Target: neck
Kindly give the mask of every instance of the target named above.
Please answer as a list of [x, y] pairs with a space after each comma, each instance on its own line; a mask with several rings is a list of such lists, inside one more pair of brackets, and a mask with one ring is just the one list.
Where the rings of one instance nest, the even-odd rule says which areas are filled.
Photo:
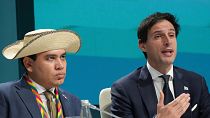
[[30, 78], [28, 79], [30, 79], [34, 81], [35, 83], [44, 88], [47, 90], [48, 90], [52, 88], [54, 87], [46, 85], [41, 81], [38, 80], [40, 79], [35, 79], [37, 78], [29, 74], [26, 75]]
[[156, 70], [163, 74], [167, 74], [169, 72], [173, 65], [172, 64], [168, 65], [164, 65], [154, 64], [148, 62], [150, 65], [151, 66]]

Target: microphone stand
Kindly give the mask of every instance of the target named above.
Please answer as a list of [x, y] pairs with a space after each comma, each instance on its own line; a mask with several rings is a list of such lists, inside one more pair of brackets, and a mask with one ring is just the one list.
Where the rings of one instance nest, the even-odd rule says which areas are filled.
[[117, 118], [122, 118], [120, 117], [119, 117], [113, 114], [106, 111], [100, 109], [93, 105], [87, 100], [81, 100], [82, 104], [90, 108], [98, 111], [106, 114], [112, 117]]

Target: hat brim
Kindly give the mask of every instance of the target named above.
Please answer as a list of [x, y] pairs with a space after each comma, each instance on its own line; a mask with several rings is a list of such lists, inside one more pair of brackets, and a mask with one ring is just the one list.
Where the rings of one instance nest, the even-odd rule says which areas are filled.
[[80, 48], [80, 40], [79, 36], [75, 33], [71, 31], [67, 30], [56, 30], [58, 31], [53, 31], [46, 33], [44, 33], [41, 35], [36, 36], [31, 40], [27, 42], [27, 38], [31, 37], [29, 36], [25, 36], [23, 40], [18, 41], [4, 48], [2, 52], [4, 56], [8, 59], [16, 59], [31, 55], [47, 51], [52, 50], [61, 49], [65, 49], [66, 51], [67, 52], [72, 53], [76, 53]]

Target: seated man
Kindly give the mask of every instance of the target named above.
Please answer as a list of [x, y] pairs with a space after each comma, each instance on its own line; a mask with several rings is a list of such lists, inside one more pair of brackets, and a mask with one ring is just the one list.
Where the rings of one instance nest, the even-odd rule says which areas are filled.
[[8, 59], [21, 59], [23, 65], [26, 71], [26, 72], [19, 81], [0, 84], [0, 117], [3, 118], [62, 118], [72, 116], [79, 116], [80, 114], [81, 104], [80, 99], [73, 95], [65, 91], [60, 89], [59, 87], [64, 81], [66, 74], [66, 68], [67, 64], [66, 59], [66, 52], [76, 53], [80, 47], [80, 40], [78, 35], [71, 31], [67, 30], [60, 30], [42, 29], [38, 30], [32, 31], [26, 34], [23, 39], [16, 42], [4, 48], [2, 52], [4, 56]]
[[142, 21], [138, 29], [138, 41], [139, 47], [142, 51], [147, 59], [147, 63], [143, 66], [135, 70], [128, 75], [117, 81], [113, 85], [111, 89], [112, 103], [111, 111], [116, 115], [125, 118], [154, 118], [152, 117], [161, 118], [210, 118], [210, 95], [204, 78], [200, 75], [196, 73], [182, 69], [173, 65], [176, 56], [177, 50], [177, 36], [179, 32], [179, 25], [173, 15], [169, 13], [159, 13], [159, 12], [151, 15]]

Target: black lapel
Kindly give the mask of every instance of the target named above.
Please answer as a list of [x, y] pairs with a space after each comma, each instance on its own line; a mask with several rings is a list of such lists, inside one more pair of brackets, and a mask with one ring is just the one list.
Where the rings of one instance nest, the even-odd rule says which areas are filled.
[[[174, 68], [174, 76], [173, 80], [174, 90], [175, 97], [178, 97], [180, 94], [185, 93], [190, 93], [189, 90], [190, 92], [189, 84], [185, 81], [184, 77], [180, 71], [179, 73], [179, 71], [175, 66]], [[191, 118], [191, 106], [189, 106], [189, 107], [182, 117], [183, 118]]]
[[29, 112], [33, 118], [40, 118], [41, 116], [40, 109], [39, 111], [38, 105], [36, 101], [35, 96], [31, 91], [30, 86], [26, 83], [24, 79], [21, 79], [16, 86], [17, 90], [16, 89], [17, 94], [18, 94], [25, 105]]
[[174, 74], [173, 83], [174, 87], [175, 97], [177, 97], [181, 94], [185, 92], [184, 89], [184, 87], [187, 87], [189, 90], [188, 86], [186, 86], [182, 79], [183, 77], [181, 73], [177, 72], [177, 69], [174, 69]]
[[149, 116], [152, 117], [156, 114], [157, 110], [157, 104], [158, 102], [154, 86], [152, 78], [146, 66], [145, 66], [141, 68], [139, 79], [139, 88], [141, 96], [146, 107], [148, 112]]

